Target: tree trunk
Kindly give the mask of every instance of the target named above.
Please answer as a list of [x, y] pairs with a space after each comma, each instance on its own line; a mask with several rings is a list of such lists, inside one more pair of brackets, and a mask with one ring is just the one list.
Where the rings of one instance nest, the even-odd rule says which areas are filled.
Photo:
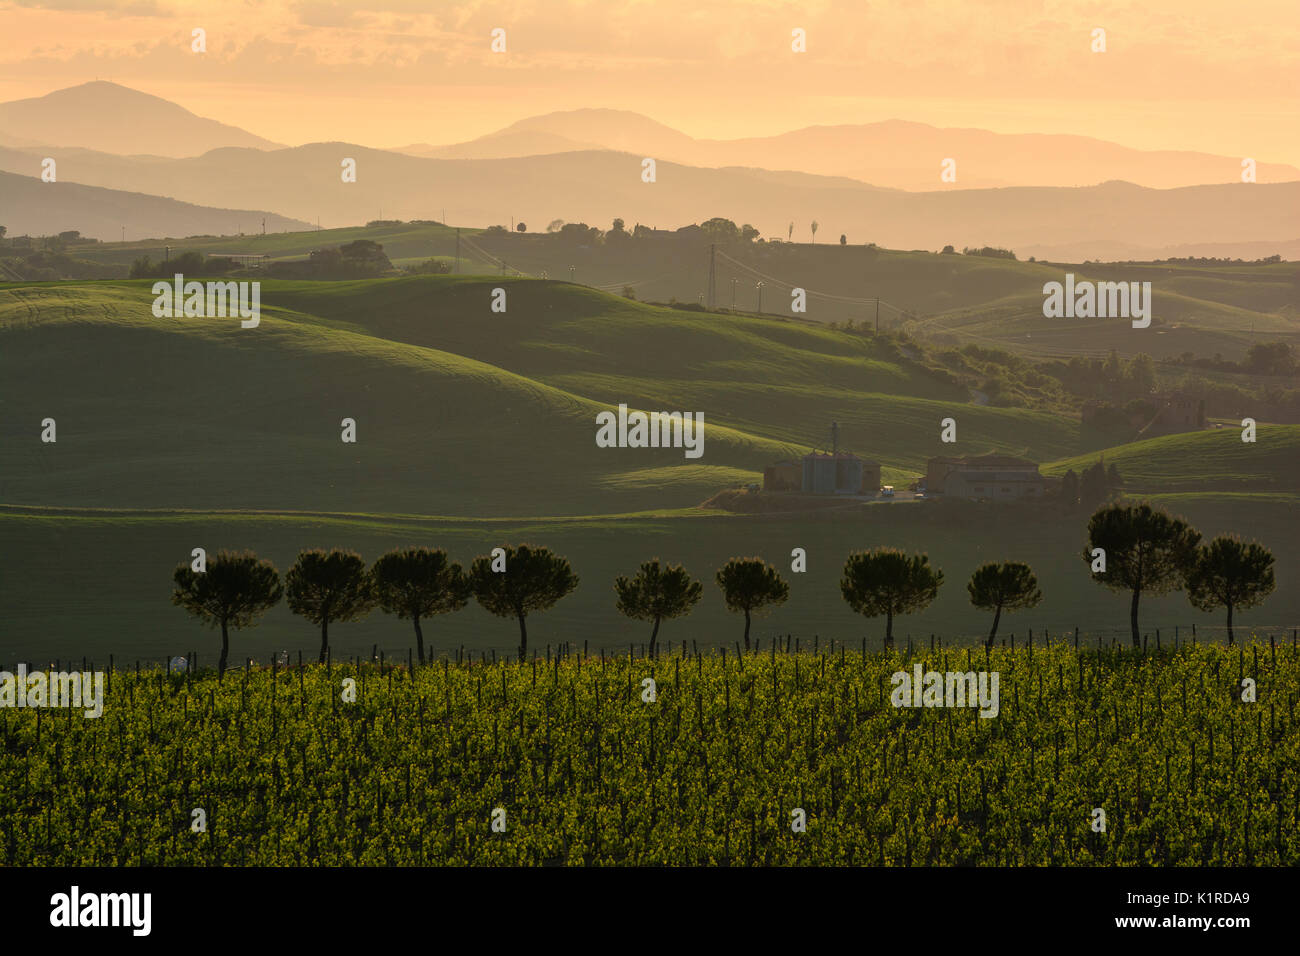
[[418, 615], [414, 615], [413, 618], [414, 627], [417, 640], [418, 659], [421, 665], [425, 662], [424, 645], [420, 621]]
[[885, 639], [885, 648], [888, 650], [892, 650], [893, 646], [892, 627], [892, 609], [887, 612], [887, 627]]
[[1140, 593], [1140, 589], [1135, 588], [1132, 596], [1130, 616], [1132, 644], [1136, 648], [1141, 646], [1141, 639], [1139, 631], [1138, 618], [1138, 613]]
[[995, 610], [995, 616], [993, 622], [992, 627], [986, 642], [986, 647], [991, 648], [993, 647], [999, 624], [1001, 609], [1001, 605], [998, 605]]
[[750, 636], [749, 638], [751, 619], [750, 610], [746, 607], [745, 615], [744, 646], [747, 651], [750, 647]]
[[228, 657], [228, 640], [227, 621], [223, 618], [221, 622], [222, 636], [222, 645], [218, 668], [219, 683], [223, 679]]
[[1233, 607], [1230, 602], [1227, 606], [1227, 629], [1228, 643], [1230, 646], [1234, 643], [1233, 620]]
[[657, 640], [657, 636], [660, 625], [660, 617], [656, 616], [655, 618], [649, 645], [650, 655], [653, 659], [655, 652]]
[[519, 661], [522, 663], [526, 659], [527, 645], [526, 620], [526, 615], [522, 613], [518, 613], [518, 618], [520, 630]]
[[321, 646], [319, 656], [319, 663], [324, 665], [328, 648], [328, 618], [323, 618], [321, 624]]

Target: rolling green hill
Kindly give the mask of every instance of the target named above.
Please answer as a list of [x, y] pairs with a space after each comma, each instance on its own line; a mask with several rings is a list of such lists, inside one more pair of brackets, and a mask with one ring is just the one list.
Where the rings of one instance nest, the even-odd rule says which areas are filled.
[[[1177, 293], [1155, 281], [1152, 285], [1153, 316], [1150, 328], [1134, 329], [1130, 320], [1107, 318], [1049, 318], [1042, 315], [1043, 297], [1041, 287], [998, 301], [906, 322], [907, 330], [920, 338], [955, 345], [973, 344], [1010, 351], [1036, 358], [1070, 357], [1076, 355], [1105, 356], [1111, 349], [1124, 356], [1143, 352], [1157, 359], [1178, 356], [1186, 352], [1207, 357], [1218, 354], [1239, 359], [1255, 341], [1284, 340], [1300, 347], [1300, 322], [1284, 313], [1267, 313]], [[1066, 272], [1058, 270], [1053, 281], [1061, 281]], [[1075, 272], [1076, 280], [1087, 274]]]
[[[261, 326], [245, 330], [233, 319], [155, 319], [148, 281], [14, 285], [0, 289], [0, 369], [5, 377], [5, 431], [0, 498], [8, 503], [119, 507], [253, 508], [475, 515], [593, 514], [691, 506], [743, 477], [758, 481], [764, 465], [829, 441], [829, 421], [842, 421], [841, 445], [882, 461], [891, 475], [920, 473], [925, 457], [939, 452], [939, 421], [953, 415], [972, 451], [999, 449], [1045, 459], [1083, 452], [1088, 445], [1064, 413], [969, 406], [965, 390], [901, 355], [894, 344], [796, 321], [688, 313], [643, 305], [566, 283], [455, 276], [340, 283], [264, 282]], [[650, 410], [703, 412], [707, 428], [704, 457], [688, 460], [681, 449], [602, 449], [595, 447], [595, 414], [620, 402]], [[58, 421], [57, 444], [35, 441], [46, 416]], [[339, 441], [343, 418], [357, 420], [357, 444]], [[492, 289], [501, 287], [507, 294], [507, 312], [491, 312]]]
[[[433, 222], [424, 222], [287, 232], [250, 233], [234, 236], [196, 236], [163, 240], [154, 239], [135, 242], [72, 243], [70, 249], [76, 256], [103, 263], [128, 267], [137, 258], [146, 255], [157, 261], [164, 258], [166, 245], [170, 245], [173, 256], [188, 251], [200, 252], [207, 256], [222, 254], [266, 255], [276, 259], [301, 258], [322, 247], [336, 246], [363, 238], [382, 243], [390, 259], [422, 259], [454, 252], [456, 229]], [[465, 229], [461, 232], [467, 237], [476, 234], [479, 230]], [[473, 261], [466, 248], [466, 261]], [[250, 219], [248, 225], [251, 230], [256, 223]]]
[[1281, 495], [1300, 495], [1300, 425], [1259, 425], [1255, 443], [1242, 442], [1240, 427], [1229, 427], [1153, 438], [1049, 463], [1041, 468], [1045, 474], [1061, 474], [1070, 469], [1081, 471], [1101, 458], [1118, 468], [1129, 494], [1230, 492]]
[[[1295, 263], [1092, 263], [1073, 265], [916, 251], [887, 250], [855, 242], [849, 245], [778, 242], [722, 244], [714, 261], [717, 305], [755, 312], [758, 306], [757, 282], [763, 282], [763, 311], [790, 316], [791, 290], [807, 290], [809, 321], [874, 326], [877, 308], [884, 328], [904, 327], [913, 335], [943, 344], [979, 344], [1033, 356], [1147, 352], [1156, 358], [1191, 353], [1239, 358], [1254, 341], [1285, 339], [1300, 345], [1300, 270]], [[462, 228], [461, 270], [513, 273], [566, 278], [617, 293], [629, 287], [640, 300], [693, 302], [708, 290], [709, 240], [664, 234], [648, 240], [612, 239], [585, 245], [541, 233], [516, 234]], [[261, 253], [277, 258], [300, 258], [314, 249], [366, 238], [383, 244], [390, 259], [401, 266], [434, 257], [451, 261], [457, 249], [456, 230], [437, 223], [405, 223], [318, 231], [173, 240], [172, 252]], [[1135, 331], [1126, 321], [1043, 318], [1043, 283], [1062, 280], [1066, 271], [1093, 281], [1151, 281], [1155, 306], [1153, 327]], [[125, 268], [138, 256], [164, 257], [163, 242], [74, 244], [72, 255]]]
[[[581, 637], [616, 647], [642, 633], [613, 610], [611, 579], [655, 555], [682, 562], [707, 583], [708, 599], [680, 633], [705, 644], [728, 640], [734, 625], [711, 584], [713, 570], [731, 556], [758, 553], [786, 568], [792, 547], [809, 549], [809, 571], [792, 577], [792, 600], [762, 625], [764, 629], [851, 639], [880, 630], [851, 614], [838, 596], [839, 571], [849, 551], [881, 544], [927, 551], [950, 578], [933, 608], [899, 626], [901, 632], [975, 636], [988, 625], [968, 604], [962, 582], [982, 560], [1028, 559], [1039, 572], [1048, 601], [1016, 627], [1123, 629], [1127, 603], [1090, 582], [1077, 556], [1087, 515], [939, 502], [854, 505], [819, 513], [735, 516], [696, 507], [720, 488], [760, 479], [764, 465], [829, 442], [829, 421], [840, 421], [840, 445], [883, 462], [885, 480], [899, 485], [932, 455], [998, 450], [1050, 462], [1049, 474], [1090, 464], [1103, 447], [1136, 494], [1151, 495], [1192, 518], [1206, 534], [1236, 531], [1262, 540], [1277, 552], [1280, 578], [1297, 564], [1295, 461], [1300, 426], [1261, 426], [1257, 445], [1242, 445], [1231, 428], [1119, 446], [1083, 430], [1067, 409], [1004, 409], [970, 404], [968, 388], [912, 345], [791, 319], [701, 313], [649, 306], [566, 282], [459, 276], [332, 282], [263, 282], [261, 326], [242, 330], [237, 319], [156, 319], [148, 281], [13, 283], [0, 286], [0, 601], [4, 615], [0, 660], [86, 649], [159, 655], [203, 644], [206, 635], [166, 598], [170, 570], [194, 548], [254, 548], [286, 570], [301, 547], [351, 547], [371, 559], [388, 548], [419, 543], [446, 547], [463, 562], [498, 544], [531, 540], [568, 555], [584, 584], [539, 625], [540, 642]], [[705, 456], [688, 460], [681, 450], [596, 448], [595, 414], [620, 402], [648, 410], [704, 412]], [[509, 647], [510, 627], [474, 607], [439, 624], [433, 642]], [[250, 650], [311, 645], [312, 631], [282, 606], [242, 640]], [[338, 629], [339, 647], [405, 647], [406, 629], [380, 615]], [[1281, 589], [1245, 626], [1300, 621], [1300, 598]], [[1149, 604], [1152, 621], [1216, 623], [1175, 595]], [[958, 445], [940, 444], [940, 420], [957, 419]], [[356, 419], [358, 443], [340, 442], [340, 421]], [[58, 442], [40, 442], [41, 421], [57, 420]], [[506, 290], [507, 312], [489, 309], [495, 288]]]

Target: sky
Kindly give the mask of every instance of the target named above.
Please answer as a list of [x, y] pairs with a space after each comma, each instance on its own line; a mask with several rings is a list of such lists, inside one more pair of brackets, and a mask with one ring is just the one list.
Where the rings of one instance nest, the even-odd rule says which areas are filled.
[[[1189, 149], [1300, 165], [1300, 9], [1295, 0], [1108, 2], [1041, 0], [929, 0], [776, 2], [772, 0], [289, 0], [238, 0], [198, 3], [183, 0], [0, 0], [0, 101], [35, 96], [100, 78], [170, 99], [197, 113], [288, 145], [339, 139], [378, 147], [461, 142], [539, 113], [593, 106], [634, 110], [701, 139], [767, 135], [815, 124], [864, 123], [890, 119], [1008, 132], [1078, 133], [1145, 149]], [[492, 52], [492, 30], [505, 30], [505, 53]], [[191, 50], [195, 28], [206, 30], [206, 52]], [[805, 31], [806, 52], [791, 50], [795, 29]], [[1093, 52], [1096, 29], [1105, 30], [1105, 52]]]

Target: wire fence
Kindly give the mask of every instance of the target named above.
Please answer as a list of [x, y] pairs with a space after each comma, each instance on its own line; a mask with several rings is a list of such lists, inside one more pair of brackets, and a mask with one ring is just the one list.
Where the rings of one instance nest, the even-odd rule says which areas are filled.
[[[690, 641], [660, 641], [653, 656], [647, 642], [565, 641], [530, 646], [526, 660], [550, 661], [554, 656], [613, 657], [629, 654], [637, 658], [749, 653], [820, 654], [848, 651], [870, 654], [885, 651], [882, 629], [876, 627], [870, 634], [848, 639], [823, 637], [819, 634], [768, 633], [757, 636], [746, 651], [738, 640]], [[1199, 644], [1228, 644], [1228, 628], [1223, 625], [1192, 624], [1143, 630], [1140, 648], [1134, 648], [1130, 628], [1116, 627], [1084, 630], [1077, 628], [1000, 630], [993, 641], [997, 647], [1068, 646], [1082, 651], [1135, 649], [1145, 653]], [[162, 671], [169, 673], [215, 671], [219, 656], [216, 651], [179, 650], [174, 654], [100, 658], [0, 661], [0, 671], [11, 671], [23, 666], [27, 672], [119, 670]], [[340, 645], [329, 648], [328, 664], [416, 666], [419, 658], [415, 645], [373, 643], [367, 646]], [[492, 664], [518, 662], [518, 646], [495, 641], [490, 644], [425, 645], [425, 663], [446, 658], [459, 663]], [[988, 642], [988, 632], [940, 633], [895, 631], [893, 650], [902, 651], [982, 647]], [[300, 668], [319, 663], [319, 652], [280, 648], [252, 657], [243, 654], [229, 658], [226, 671]], [[1300, 625], [1254, 625], [1233, 627], [1234, 644], [1289, 644], [1294, 648], [1300, 640]]]

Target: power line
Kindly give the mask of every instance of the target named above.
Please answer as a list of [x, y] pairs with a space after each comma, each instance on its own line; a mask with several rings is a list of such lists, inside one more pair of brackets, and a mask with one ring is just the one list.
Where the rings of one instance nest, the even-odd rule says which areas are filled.
[[846, 302], [861, 305], [873, 305], [878, 302], [892, 309], [900, 316], [906, 316], [909, 311], [883, 300], [879, 300], [875, 297], [865, 297], [843, 296], [806, 288], [768, 274], [735, 259], [724, 252], [718, 252], [717, 254], [737, 267], [767, 282], [790, 289], [797, 288], [804, 288], [806, 295], [829, 300]]
[[644, 278], [633, 281], [611, 282], [593, 286], [591, 287], [601, 290], [606, 290], [630, 286], [634, 287], [656, 282], [680, 274], [675, 271], [669, 271], [650, 278]]
[[714, 310], [716, 301], [716, 288], [715, 284], [716, 276], [715, 266], [716, 252], [716, 243], [710, 243], [710, 253], [708, 283], [708, 310]]
[[518, 275], [533, 278], [532, 274], [524, 272], [514, 267], [509, 267], [505, 261], [485, 251], [473, 240], [466, 236], [460, 240], [470, 251], [475, 252], [483, 258], [502, 269], [504, 274], [505, 270], [509, 269]]

